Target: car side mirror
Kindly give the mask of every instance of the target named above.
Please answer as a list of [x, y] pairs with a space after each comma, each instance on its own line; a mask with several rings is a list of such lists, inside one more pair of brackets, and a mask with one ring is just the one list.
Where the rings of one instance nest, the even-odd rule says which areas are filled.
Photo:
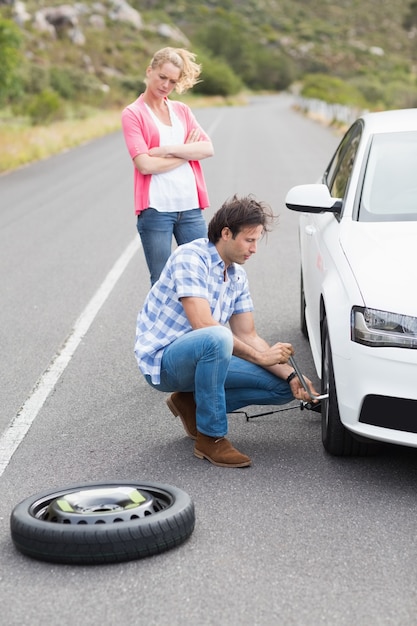
[[340, 214], [342, 207], [342, 200], [338, 198], [333, 198], [330, 194], [328, 187], [323, 184], [307, 184], [292, 187], [287, 194], [285, 201], [286, 206], [291, 210], [302, 212], [316, 213], [331, 212]]

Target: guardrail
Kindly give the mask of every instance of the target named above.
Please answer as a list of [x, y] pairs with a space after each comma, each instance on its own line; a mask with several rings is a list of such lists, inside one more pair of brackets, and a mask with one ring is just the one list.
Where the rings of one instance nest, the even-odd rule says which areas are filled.
[[354, 107], [350, 107], [345, 105], [335, 104], [331, 104], [321, 100], [316, 99], [304, 98], [298, 95], [295, 99], [295, 106], [304, 113], [327, 124], [339, 124], [349, 126], [361, 115], [367, 111]]

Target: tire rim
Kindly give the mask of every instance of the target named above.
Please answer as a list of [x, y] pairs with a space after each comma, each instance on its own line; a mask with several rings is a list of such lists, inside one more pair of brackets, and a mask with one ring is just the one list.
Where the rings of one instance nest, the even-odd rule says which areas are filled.
[[58, 495], [51, 496], [37, 501], [31, 506], [30, 514], [37, 519], [52, 523], [65, 524], [109, 524], [136, 520], [151, 515], [169, 507], [173, 499], [166, 493], [139, 489], [133, 486], [107, 486], [91, 488], [83, 488]]

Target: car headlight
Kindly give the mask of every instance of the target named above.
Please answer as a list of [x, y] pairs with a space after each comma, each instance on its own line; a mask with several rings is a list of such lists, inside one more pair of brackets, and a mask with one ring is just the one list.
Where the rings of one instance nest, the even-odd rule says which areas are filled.
[[362, 307], [353, 307], [351, 317], [351, 337], [352, 341], [365, 345], [373, 347], [395, 347], [417, 349], [417, 318], [410, 316], [379, 310]]

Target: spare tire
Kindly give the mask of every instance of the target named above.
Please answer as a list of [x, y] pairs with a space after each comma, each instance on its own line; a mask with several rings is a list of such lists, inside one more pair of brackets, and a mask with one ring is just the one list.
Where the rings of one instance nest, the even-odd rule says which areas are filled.
[[101, 564], [133, 560], [161, 553], [183, 543], [193, 532], [195, 521], [194, 505], [189, 495], [180, 489], [170, 485], [148, 482], [139, 482], [132, 480], [99, 482], [67, 487], [53, 491], [49, 490], [25, 499], [13, 509], [10, 520], [11, 537], [15, 546], [21, 553], [33, 558], [56, 563], [77, 564]]

